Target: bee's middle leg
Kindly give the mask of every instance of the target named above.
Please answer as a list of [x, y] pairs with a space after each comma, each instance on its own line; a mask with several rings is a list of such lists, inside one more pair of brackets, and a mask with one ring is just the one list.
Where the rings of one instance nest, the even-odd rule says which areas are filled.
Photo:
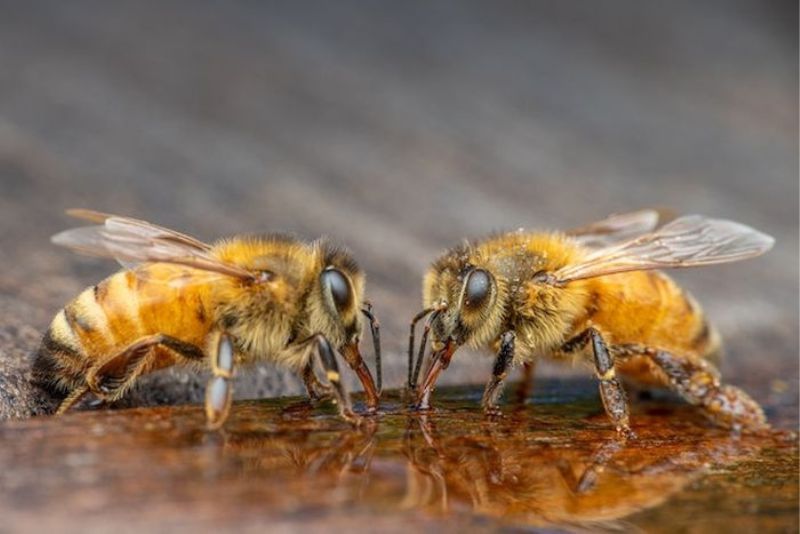
[[302, 374], [302, 379], [307, 391], [309, 397], [313, 402], [333, 397], [333, 387], [327, 384], [324, 384], [319, 380], [314, 372], [312, 362], [308, 362], [303, 369]]
[[533, 388], [533, 384], [535, 376], [535, 371], [536, 361], [531, 361], [529, 362], [524, 362], [522, 370], [523, 374], [522, 378], [517, 387], [515, 393], [515, 401], [519, 404], [524, 404], [531, 395]]
[[629, 411], [626, 394], [619, 378], [617, 377], [613, 358], [600, 332], [591, 326], [564, 344], [559, 352], [563, 354], [568, 354], [583, 348], [587, 343], [591, 343], [596, 375], [599, 381], [599, 388], [605, 411], [614, 424], [618, 433], [625, 437], [635, 437], [629, 425]]
[[502, 387], [510, 366], [513, 361], [515, 348], [515, 333], [512, 331], [508, 331], [501, 335], [501, 344], [493, 369], [491, 378], [487, 384], [482, 398], [481, 405], [484, 411], [488, 415], [499, 415], [499, 409], [497, 405], [497, 401], [502, 391]]

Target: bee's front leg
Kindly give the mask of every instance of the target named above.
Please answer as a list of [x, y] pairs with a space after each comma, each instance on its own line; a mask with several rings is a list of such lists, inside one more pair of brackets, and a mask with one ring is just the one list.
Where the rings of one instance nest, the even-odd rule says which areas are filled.
[[613, 358], [600, 332], [591, 326], [565, 343], [559, 352], [563, 354], [568, 354], [581, 349], [587, 344], [591, 342], [596, 375], [599, 381], [599, 388], [605, 411], [614, 424], [618, 433], [626, 438], [636, 437], [629, 425], [629, 413], [627, 400], [623, 386], [616, 374]]
[[209, 430], [217, 430], [223, 425], [229, 414], [232, 401], [234, 358], [234, 349], [232, 340], [228, 334], [219, 333], [216, 342], [211, 343], [211, 361], [213, 374], [206, 387], [205, 408], [207, 420], [207, 426]]
[[516, 336], [514, 331], [508, 331], [501, 335], [501, 341], [500, 348], [493, 369], [492, 376], [486, 386], [482, 399], [481, 405], [487, 415], [499, 415], [500, 411], [497, 402], [498, 398], [502, 391], [503, 382], [507, 376], [510, 365], [513, 361], [515, 348], [515, 338]]
[[316, 348], [315, 352], [325, 372], [327, 379], [332, 387], [333, 396], [338, 405], [340, 415], [346, 420], [352, 423], [357, 423], [361, 421], [352, 410], [350, 398], [342, 382], [338, 364], [335, 356], [335, 352], [326, 337], [321, 334], [317, 334], [312, 339], [315, 344]]

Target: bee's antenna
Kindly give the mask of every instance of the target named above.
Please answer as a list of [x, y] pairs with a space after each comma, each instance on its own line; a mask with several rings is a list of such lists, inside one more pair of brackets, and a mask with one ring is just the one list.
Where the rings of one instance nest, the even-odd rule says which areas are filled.
[[372, 312], [372, 304], [369, 302], [365, 302], [364, 307], [361, 311], [366, 316], [369, 321], [373, 343], [375, 356], [377, 388], [378, 392], [378, 396], [380, 396], [382, 392], [382, 367], [381, 354], [380, 331], [380, 323]]
[[410, 324], [409, 344], [408, 351], [408, 374], [407, 385], [408, 389], [414, 389], [416, 380], [412, 381], [414, 365], [415, 335], [415, 328], [417, 323], [434, 310], [434, 308], [426, 308], [417, 314], [412, 320]]

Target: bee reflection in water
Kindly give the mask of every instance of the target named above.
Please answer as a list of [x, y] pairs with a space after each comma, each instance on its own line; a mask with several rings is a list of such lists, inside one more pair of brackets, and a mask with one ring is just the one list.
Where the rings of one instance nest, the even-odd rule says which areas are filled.
[[540, 440], [524, 431], [525, 414], [519, 413], [495, 422], [473, 418], [473, 414], [454, 412], [433, 416], [413, 414], [387, 414], [358, 429], [342, 428], [325, 430], [314, 423], [300, 422], [300, 428], [290, 426], [266, 433], [229, 434], [222, 449], [226, 465], [250, 481], [254, 475], [268, 481], [259, 491], [277, 505], [302, 495], [303, 505], [328, 509], [344, 505], [402, 513], [414, 512], [433, 517], [444, 517], [471, 509], [475, 514], [527, 525], [609, 525], [640, 511], [660, 505], [703, 473], [710, 463], [727, 462], [753, 452], [751, 446], [714, 432], [684, 442], [666, 441], [658, 444], [630, 443], [610, 434], [606, 441], [599, 440], [596, 431], [574, 438]]
[[572, 524], [597, 524], [624, 518], [636, 512], [659, 505], [701, 474], [709, 455], [701, 452], [687, 452], [673, 457], [674, 451], [633, 450], [616, 436], [590, 447], [562, 447], [528, 442], [510, 427], [499, 428], [492, 422], [486, 422], [481, 435], [439, 437], [434, 422], [423, 416], [410, 422], [405, 438], [405, 453], [409, 461], [407, 492], [402, 503], [405, 508], [426, 509], [435, 513], [446, 514], [467, 504], [478, 514], [535, 525]]

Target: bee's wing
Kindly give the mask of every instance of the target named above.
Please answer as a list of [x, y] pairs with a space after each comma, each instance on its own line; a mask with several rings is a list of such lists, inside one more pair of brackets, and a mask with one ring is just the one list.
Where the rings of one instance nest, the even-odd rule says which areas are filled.
[[673, 268], [682, 268], [731, 262], [757, 256], [769, 250], [774, 245], [774, 239], [745, 225], [725, 220], [712, 219], [697, 215], [680, 217], [657, 230], [626, 242], [596, 250], [580, 263], [564, 267], [554, 273], [556, 280], [563, 283], [575, 280], [601, 276], [628, 271]]
[[157, 237], [167, 237], [171, 240], [176, 241], [197, 249], [207, 251], [211, 248], [208, 244], [202, 242], [188, 235], [172, 230], [152, 224], [142, 220], [126, 217], [85, 209], [69, 209], [66, 213], [73, 217], [102, 225], [106, 224], [110, 221], [110, 225], [119, 228], [126, 227], [130, 229], [136, 228], [142, 234]]
[[652, 209], [644, 209], [638, 211], [620, 214], [614, 214], [604, 219], [585, 226], [568, 230], [566, 234], [573, 237], [583, 245], [593, 248], [607, 246], [652, 231], [657, 227], [660, 216], [659, 211]]
[[140, 220], [84, 210], [76, 210], [69, 213], [77, 217], [103, 223], [99, 225], [83, 227], [67, 230], [52, 237], [52, 242], [84, 254], [102, 257], [114, 258], [127, 268], [132, 268], [141, 263], [169, 263], [181, 265], [209, 272], [247, 280], [253, 280], [257, 274], [239, 266], [221, 261], [210, 254], [210, 246], [184, 234], [151, 224]]

